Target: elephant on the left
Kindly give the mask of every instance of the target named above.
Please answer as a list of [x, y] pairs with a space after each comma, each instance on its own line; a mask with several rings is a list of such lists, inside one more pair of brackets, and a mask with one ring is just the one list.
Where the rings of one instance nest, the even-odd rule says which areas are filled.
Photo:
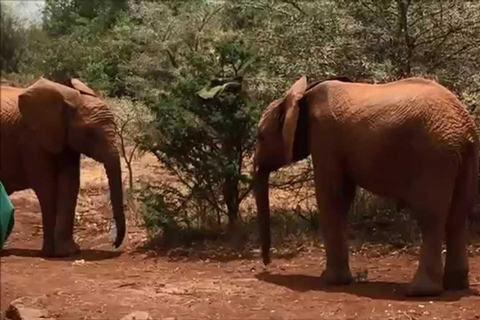
[[125, 235], [125, 221], [123, 205], [123, 193], [119, 152], [116, 146], [115, 124], [113, 114], [104, 100], [93, 90], [77, 79], [70, 79], [65, 85], [41, 78], [28, 88], [18, 88], [6, 86], [1, 86], [0, 140], [0, 178], [8, 194], [31, 188], [35, 193], [39, 201], [42, 214], [43, 230], [43, 239], [42, 256], [59, 257], [70, 255], [80, 250], [73, 238], [74, 219], [80, 182], [80, 155], [83, 154], [103, 164], [109, 181], [110, 194], [116, 230], [115, 247], [119, 247], [122, 243]]

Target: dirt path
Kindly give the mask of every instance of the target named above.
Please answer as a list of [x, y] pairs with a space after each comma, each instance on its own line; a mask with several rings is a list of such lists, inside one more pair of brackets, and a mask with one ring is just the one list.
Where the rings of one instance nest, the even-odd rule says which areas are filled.
[[[3, 312], [12, 299], [25, 296], [36, 299], [36, 303], [43, 306], [57, 319], [118, 319], [135, 310], [147, 311], [155, 319], [403, 319], [480, 319], [480, 297], [475, 292], [449, 293], [437, 299], [406, 299], [402, 293], [416, 267], [417, 257], [409, 255], [391, 255], [378, 257], [352, 256], [353, 270], [368, 268], [368, 283], [359, 283], [345, 287], [320, 287], [317, 280], [324, 266], [324, 255], [320, 251], [308, 255], [304, 254], [290, 260], [276, 259], [266, 273], [259, 259], [245, 260], [218, 261], [212, 258], [203, 260], [186, 258], [179, 261], [135, 251], [135, 230], [130, 227], [131, 235], [122, 252], [114, 252], [110, 247], [107, 233], [103, 229], [109, 215], [109, 207], [96, 200], [104, 194], [104, 190], [94, 184], [103, 185], [106, 181], [93, 165], [90, 169], [90, 178], [82, 183], [82, 196], [79, 205], [81, 220], [75, 232], [83, 251], [79, 256], [67, 259], [45, 259], [37, 257], [41, 244], [41, 219], [36, 199], [31, 192], [17, 193], [12, 198], [17, 210], [14, 230], [1, 257], [1, 308]], [[480, 289], [480, 250], [472, 250], [473, 254], [470, 260], [472, 289]]]

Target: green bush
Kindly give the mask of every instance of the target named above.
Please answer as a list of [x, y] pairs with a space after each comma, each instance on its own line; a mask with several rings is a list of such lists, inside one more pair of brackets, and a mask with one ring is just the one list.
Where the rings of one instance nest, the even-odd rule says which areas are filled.
[[3, 2], [0, 2], [0, 40], [1, 47], [0, 54], [1, 69], [2, 74], [5, 73], [19, 72], [21, 67], [22, 59], [26, 49], [25, 41], [26, 31], [21, 22], [12, 12], [10, 7]]
[[196, 205], [183, 207], [175, 209], [177, 215], [194, 217], [201, 214], [207, 217], [215, 217], [217, 227], [221, 227], [225, 214], [231, 231], [235, 229], [239, 216], [239, 206], [250, 190], [249, 179], [244, 161], [252, 154], [258, 110], [255, 104], [249, 101], [247, 93], [243, 89], [241, 79], [215, 80], [201, 90], [198, 82], [189, 78], [186, 82], [178, 83], [169, 99], [160, 102], [155, 106], [156, 118], [153, 124], [154, 131], [145, 137], [143, 147], [154, 153], [167, 170], [177, 177], [179, 183], [176, 194]]

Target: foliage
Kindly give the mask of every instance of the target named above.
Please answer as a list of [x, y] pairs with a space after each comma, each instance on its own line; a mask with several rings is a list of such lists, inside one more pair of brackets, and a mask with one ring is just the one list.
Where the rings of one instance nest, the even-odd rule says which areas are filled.
[[[251, 155], [258, 112], [255, 104], [251, 103], [242, 87], [241, 79], [222, 80], [213, 81], [213, 89], [210, 86], [199, 92], [200, 84], [190, 81], [178, 83], [171, 96], [157, 105], [154, 135], [147, 137], [145, 147], [152, 151], [166, 168], [175, 174], [181, 183], [177, 194], [184, 190], [183, 197], [199, 204], [200, 214], [217, 216], [217, 223], [221, 224], [222, 214], [227, 213], [230, 227], [234, 228], [238, 218], [239, 206], [250, 190], [249, 182], [244, 161]], [[205, 203], [209, 203], [207, 208], [203, 208]]]
[[108, 30], [104, 30], [101, 22], [96, 17], [87, 26], [80, 25], [69, 34], [57, 37], [54, 44], [47, 44], [44, 50], [43, 64], [44, 68], [43, 73], [48, 77], [60, 81], [72, 77], [77, 77], [83, 79], [99, 90], [105, 91], [108, 95], [121, 96], [126, 94], [125, 86], [121, 80], [123, 73], [122, 64], [129, 60], [135, 51], [135, 44], [129, 39], [130, 27], [127, 17], [122, 15], [118, 17], [118, 24]]
[[[110, 102], [116, 111], [119, 128], [128, 129], [118, 133], [123, 138], [126, 163], [140, 142], [143, 149], [153, 152], [178, 183], [161, 181], [145, 191], [146, 227], [179, 230], [191, 228], [218, 228], [226, 217], [236, 221], [249, 190], [249, 164], [258, 116], [268, 103], [279, 96], [301, 75], [307, 75], [309, 82], [335, 76], [346, 76], [357, 81], [382, 82], [410, 76], [432, 77], [456, 92], [473, 112], [480, 98], [480, 1], [344, 0], [171, 0], [140, 1], [136, 0], [46, 0], [42, 26], [24, 26], [6, 11], [2, 12], [1, 28], [2, 46], [2, 75], [16, 83], [25, 84], [40, 75], [59, 81], [71, 77], [78, 77], [113, 98]], [[307, 161], [276, 174], [272, 182], [273, 191], [289, 192], [295, 204], [311, 201], [313, 191], [311, 169]], [[362, 192], [359, 202], [353, 208], [354, 216], [363, 221], [373, 221], [370, 212], [386, 212], [387, 220], [398, 210], [392, 205], [382, 205]], [[316, 212], [313, 205], [306, 210], [290, 209], [315, 230]], [[400, 225], [407, 224], [403, 210], [399, 215]]]
[[149, 109], [145, 105], [140, 102], [134, 102], [128, 99], [122, 98], [111, 98], [107, 100], [108, 104], [112, 107], [116, 122], [116, 132], [119, 142], [119, 148], [122, 156], [126, 164], [128, 172], [129, 189], [132, 193], [134, 189], [133, 176], [133, 170], [132, 163], [136, 156], [140, 156], [140, 141], [144, 132], [148, 130], [150, 123], [153, 119]]
[[168, 186], [161, 188], [150, 186], [142, 189], [143, 190], [140, 197], [144, 207], [142, 212], [144, 223], [144, 225], [153, 237], [171, 238], [176, 234], [180, 233], [181, 230], [190, 226], [190, 218], [184, 219], [184, 215], [179, 215], [177, 209], [182, 209], [182, 204], [174, 197], [176, 193], [168, 193]]
[[372, 0], [358, 1], [342, 0], [342, 5], [355, 19], [356, 38], [362, 40], [362, 53], [371, 57], [370, 70], [379, 65], [385, 65], [386, 79], [416, 75], [424, 75], [434, 77], [442, 83], [463, 96], [466, 103], [472, 107], [475, 100], [480, 99], [480, 73], [480, 3], [476, 1], [454, 1], [446, 2], [429, 0], [425, 1], [398, 0], [376, 1]]
[[2, 73], [18, 72], [20, 68], [21, 57], [24, 53], [25, 49], [24, 39], [25, 35], [25, 31], [20, 20], [11, 12], [11, 8], [7, 6], [2, 2], [0, 2], [0, 33], [1, 45], [0, 54], [1, 64], [0, 69]]
[[107, 29], [113, 25], [120, 12], [128, 10], [128, 1], [124, 0], [91, 0], [87, 1], [77, 0], [46, 0], [43, 15], [43, 25], [50, 35], [55, 36], [65, 35], [73, 32], [77, 25], [85, 26], [93, 22], [98, 25], [100, 23], [102, 28]]
[[[154, 129], [146, 132], [143, 142], [143, 148], [154, 153], [166, 169], [176, 176], [181, 185], [160, 188], [159, 196], [177, 200], [164, 203], [179, 205], [175, 210], [164, 209], [182, 217], [187, 214], [191, 219], [202, 216], [201, 225], [222, 225], [225, 213], [232, 229], [238, 218], [239, 206], [250, 190], [244, 162], [251, 154], [259, 111], [257, 105], [249, 99], [246, 84], [242, 77], [248, 74], [255, 59], [255, 49], [237, 33], [219, 29], [222, 7], [204, 1], [176, 3], [161, 1], [157, 3], [132, 3], [132, 20], [135, 25], [133, 37], [141, 43], [142, 50], [136, 51], [131, 63], [124, 66], [131, 72], [126, 81], [137, 97], [143, 100], [155, 112], [155, 119], [152, 124]], [[209, 95], [209, 91], [219, 89], [217, 95]]]

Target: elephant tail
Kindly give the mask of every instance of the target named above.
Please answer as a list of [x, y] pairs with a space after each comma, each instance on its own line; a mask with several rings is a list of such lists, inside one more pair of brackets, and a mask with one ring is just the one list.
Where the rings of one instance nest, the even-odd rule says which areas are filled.
[[472, 172], [472, 177], [474, 180], [475, 178], [477, 183], [475, 184], [474, 189], [476, 186], [475, 193], [475, 201], [473, 210], [470, 212], [469, 216], [469, 220], [473, 221], [477, 220], [480, 221], [480, 148], [479, 144], [477, 144], [475, 149], [474, 147], [472, 151], [472, 155], [475, 159], [471, 161], [476, 163], [476, 172]]
[[463, 221], [467, 218], [471, 221], [480, 221], [480, 197], [479, 193], [480, 189], [479, 168], [479, 142], [476, 138], [473, 142], [468, 143], [462, 155], [462, 159], [460, 169], [458, 173], [453, 194], [450, 213], [449, 220], [455, 220]]

